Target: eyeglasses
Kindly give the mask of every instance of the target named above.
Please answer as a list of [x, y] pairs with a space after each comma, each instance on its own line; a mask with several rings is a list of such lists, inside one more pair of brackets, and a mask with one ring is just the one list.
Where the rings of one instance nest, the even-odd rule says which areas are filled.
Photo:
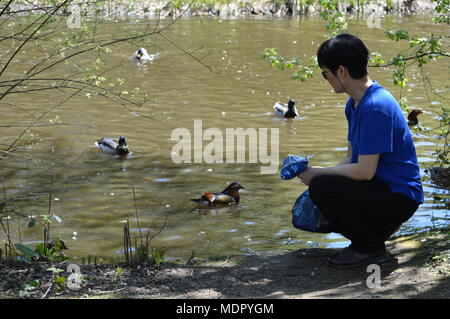
[[327, 73], [330, 71], [322, 71], [321, 73], [324, 79], [327, 80]]

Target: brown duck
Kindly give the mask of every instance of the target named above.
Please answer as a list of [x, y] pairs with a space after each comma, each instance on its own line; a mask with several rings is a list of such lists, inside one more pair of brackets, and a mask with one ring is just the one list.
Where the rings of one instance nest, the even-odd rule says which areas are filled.
[[201, 198], [197, 199], [190, 199], [193, 201], [201, 205], [208, 206], [224, 205], [228, 205], [238, 203], [240, 199], [239, 194], [239, 190], [245, 188], [241, 184], [237, 182], [233, 182], [224, 189], [221, 193], [203, 192]]
[[418, 125], [419, 121], [418, 120], [418, 115], [422, 114], [424, 112], [420, 109], [413, 109], [408, 115], [407, 117], [408, 121], [408, 126], [413, 127], [417, 125]]

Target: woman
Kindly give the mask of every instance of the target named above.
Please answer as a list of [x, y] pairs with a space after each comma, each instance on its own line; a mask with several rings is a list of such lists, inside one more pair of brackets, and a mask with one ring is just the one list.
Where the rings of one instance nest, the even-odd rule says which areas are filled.
[[323, 167], [313, 166], [298, 175], [302, 182], [308, 186], [311, 198], [331, 224], [333, 231], [340, 233], [351, 241], [351, 245], [338, 254], [329, 258], [328, 263], [333, 266], [349, 268], [375, 263], [380, 263], [388, 260], [384, 242], [398, 229], [400, 225], [409, 219], [423, 201], [423, 192], [420, 180], [420, 173], [413, 141], [405, 118], [398, 103], [388, 91], [369, 78], [367, 67], [369, 55], [368, 49], [360, 39], [350, 34], [341, 34], [321, 44], [318, 51], [318, 63], [322, 70], [322, 74], [337, 93], [347, 93], [350, 97], [346, 104], [345, 112], [348, 122], [348, 147], [347, 156], [335, 167]]

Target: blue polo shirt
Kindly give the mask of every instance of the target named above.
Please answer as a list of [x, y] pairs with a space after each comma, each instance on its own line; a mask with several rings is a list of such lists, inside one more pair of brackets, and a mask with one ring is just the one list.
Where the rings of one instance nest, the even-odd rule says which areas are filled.
[[348, 122], [348, 138], [352, 147], [352, 163], [357, 163], [359, 155], [381, 154], [374, 178], [388, 185], [393, 192], [402, 194], [410, 198], [419, 204], [423, 203], [423, 192], [420, 177], [420, 172], [414, 144], [406, 119], [394, 97], [375, 81], [368, 89], [355, 109], [352, 97], [347, 102], [345, 111]]

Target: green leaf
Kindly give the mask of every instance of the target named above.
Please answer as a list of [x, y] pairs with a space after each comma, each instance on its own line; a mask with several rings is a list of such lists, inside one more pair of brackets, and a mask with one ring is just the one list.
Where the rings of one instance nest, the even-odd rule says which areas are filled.
[[409, 39], [409, 35], [408, 31], [403, 29], [400, 29], [395, 31], [393, 30], [389, 30], [385, 32], [385, 34], [389, 39], [397, 41], [403, 40], [407, 40]]
[[63, 277], [59, 276], [55, 278], [55, 282], [59, 287], [63, 287], [65, 285], [66, 279]]
[[20, 244], [16, 243], [18, 244], [15, 244], [15, 247], [26, 256], [30, 258], [34, 257], [38, 257], [38, 255], [30, 248], [24, 245]]
[[40, 217], [41, 217], [43, 221], [50, 223], [51, 222], [52, 214], [48, 214], [44, 215], [40, 215]]
[[44, 243], [40, 243], [39, 245], [38, 243], [37, 249], [36, 247], [37, 253], [41, 256], [45, 256], [46, 254], [46, 248]]
[[55, 267], [51, 267], [47, 269], [47, 271], [51, 271], [55, 274], [56, 274], [60, 273], [64, 271], [65, 270], [61, 269]]
[[373, 52], [371, 55], [372, 57], [370, 61], [370, 64], [378, 65], [383, 64], [386, 62], [382, 59], [382, 55], [381, 54], [377, 52]]

